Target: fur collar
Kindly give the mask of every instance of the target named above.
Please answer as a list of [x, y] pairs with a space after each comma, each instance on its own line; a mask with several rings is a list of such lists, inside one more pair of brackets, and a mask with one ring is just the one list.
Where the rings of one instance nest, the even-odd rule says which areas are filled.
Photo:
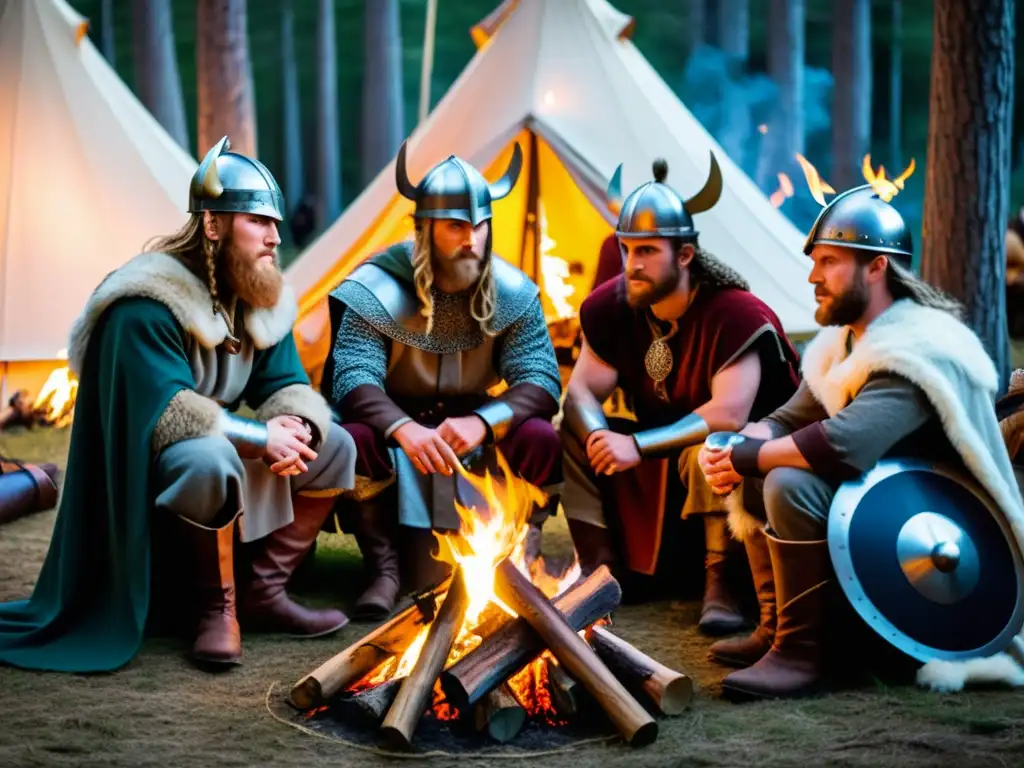
[[972, 384], [984, 390], [993, 400], [998, 389], [998, 374], [992, 361], [971, 329], [946, 312], [923, 306], [909, 299], [900, 299], [874, 320], [847, 357], [846, 344], [848, 329], [844, 327], [824, 327], [808, 345], [802, 357], [802, 374], [812, 393], [831, 416], [837, 413], [853, 398], [870, 376], [881, 371], [889, 371], [914, 380], [914, 373], [923, 361], [946, 364], [960, 370]]
[[[207, 285], [177, 259], [162, 253], [142, 253], [107, 275], [94, 291], [72, 328], [68, 348], [69, 366], [76, 376], [80, 376], [92, 330], [105, 311], [117, 300], [129, 297], [142, 297], [154, 299], [166, 305], [181, 325], [205, 348], [212, 349], [222, 343], [227, 335], [227, 326], [222, 317], [211, 312], [210, 297]], [[277, 343], [291, 331], [297, 316], [297, 304], [292, 289], [285, 283], [277, 305], [269, 309], [245, 309], [244, 326], [257, 349], [265, 349]]]

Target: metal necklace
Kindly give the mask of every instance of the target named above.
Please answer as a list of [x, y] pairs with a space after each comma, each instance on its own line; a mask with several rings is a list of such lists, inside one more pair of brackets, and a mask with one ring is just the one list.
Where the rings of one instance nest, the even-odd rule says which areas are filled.
[[[674, 357], [668, 343], [679, 330], [678, 319], [669, 321], [669, 330], [662, 333], [660, 323], [652, 315], [649, 310], [645, 315], [652, 332], [653, 339], [646, 353], [644, 362], [647, 373], [653, 381], [656, 393], [662, 400], [669, 401], [665, 381], [672, 371], [674, 366]], [[688, 311], [696, 296], [696, 288], [692, 294], [683, 315]]]

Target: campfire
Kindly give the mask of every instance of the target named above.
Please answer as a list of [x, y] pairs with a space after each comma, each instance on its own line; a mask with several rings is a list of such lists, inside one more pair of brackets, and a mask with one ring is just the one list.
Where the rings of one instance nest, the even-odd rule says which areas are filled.
[[458, 534], [439, 536], [442, 559], [453, 567], [446, 581], [416, 598], [415, 603], [299, 680], [290, 691], [289, 703], [309, 720], [327, 713], [377, 727], [377, 739], [393, 749], [410, 750], [420, 721], [430, 718], [502, 743], [513, 739], [529, 721], [557, 729], [600, 710], [628, 743], [641, 747], [657, 739], [657, 714], [674, 715], [684, 710], [692, 695], [692, 680], [647, 656], [611, 632], [608, 617], [621, 600], [621, 588], [605, 566], [583, 579], [575, 562], [563, 573], [553, 577], [541, 557], [528, 566], [524, 556], [527, 519], [533, 505], [545, 502], [542, 491], [514, 476], [499, 453], [500, 476], [461, 474], [483, 499], [483, 509], [456, 504], [462, 525]]
[[[51, 372], [32, 405], [33, 418], [37, 423], [60, 428], [66, 427], [72, 422], [78, 386], [78, 381], [71, 373], [70, 368], [65, 365]], [[57, 354], [58, 359], [67, 359], [67, 349], [62, 349]]]

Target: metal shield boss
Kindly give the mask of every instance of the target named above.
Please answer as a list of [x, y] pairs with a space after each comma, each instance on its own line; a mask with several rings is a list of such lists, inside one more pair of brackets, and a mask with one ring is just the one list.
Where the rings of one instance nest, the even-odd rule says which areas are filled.
[[902, 652], [922, 662], [983, 657], [1005, 650], [1024, 623], [1024, 560], [1005, 516], [981, 486], [966, 474], [929, 463], [906, 460], [884, 460], [859, 479], [843, 484], [832, 501], [828, 524], [829, 550], [838, 581], [854, 609], [873, 630]]

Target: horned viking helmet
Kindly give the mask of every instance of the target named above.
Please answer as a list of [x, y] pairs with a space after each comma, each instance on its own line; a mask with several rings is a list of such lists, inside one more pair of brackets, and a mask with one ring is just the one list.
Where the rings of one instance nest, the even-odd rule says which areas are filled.
[[284, 220], [284, 204], [283, 195], [274, 177], [262, 163], [245, 155], [229, 152], [230, 144], [228, 137], [224, 136], [206, 155], [196, 170], [190, 185], [188, 211], [195, 214], [201, 211], [247, 213], [271, 217], [279, 222]]
[[695, 228], [692, 215], [711, 209], [720, 199], [723, 186], [721, 173], [715, 154], [711, 153], [711, 165], [709, 175], [703, 187], [697, 194], [685, 201], [673, 188], [664, 183], [668, 172], [667, 162], [660, 158], [653, 163], [654, 180], [645, 183], [632, 192], [623, 203], [621, 193], [621, 164], [616, 168], [606, 194], [609, 209], [619, 216], [615, 234], [621, 238], [666, 237], [678, 237], [692, 241], [696, 240], [698, 232]]
[[910, 269], [913, 252], [911, 232], [903, 217], [895, 207], [881, 198], [869, 183], [848, 190], [838, 195], [820, 212], [805, 241], [804, 252], [808, 256], [816, 244], [830, 244], [889, 254], [904, 268]]
[[493, 184], [489, 183], [477, 169], [454, 155], [434, 166], [423, 178], [418, 187], [410, 182], [406, 169], [406, 148], [407, 142], [403, 142], [396, 160], [396, 181], [399, 192], [405, 197], [416, 202], [415, 219], [456, 219], [466, 221], [475, 226], [493, 216], [492, 203], [507, 196], [515, 185], [522, 167], [522, 153], [519, 144], [515, 144], [510, 164], [501, 178]]

